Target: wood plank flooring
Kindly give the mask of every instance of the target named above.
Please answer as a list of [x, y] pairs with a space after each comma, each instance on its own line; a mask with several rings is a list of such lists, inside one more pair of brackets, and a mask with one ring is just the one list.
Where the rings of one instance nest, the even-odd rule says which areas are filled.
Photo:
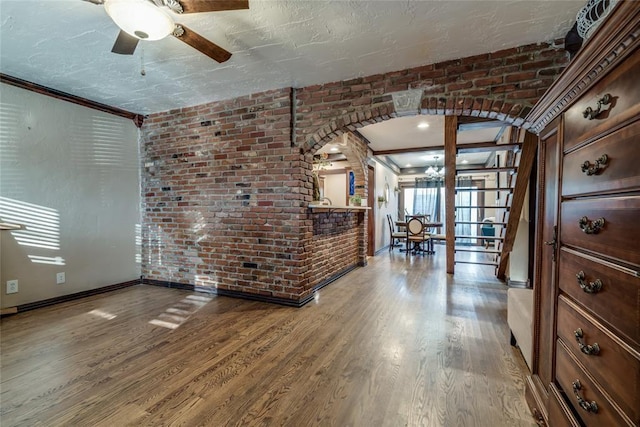
[[1, 319], [0, 416], [1, 426], [228, 426], [534, 426], [524, 399], [524, 362], [517, 349], [511, 348], [506, 320], [506, 287], [492, 278], [493, 267], [457, 265], [455, 277], [445, 275], [444, 250], [433, 256], [409, 256], [396, 252], [370, 258], [368, 267], [356, 270], [318, 292], [316, 300], [299, 309], [142, 285]]

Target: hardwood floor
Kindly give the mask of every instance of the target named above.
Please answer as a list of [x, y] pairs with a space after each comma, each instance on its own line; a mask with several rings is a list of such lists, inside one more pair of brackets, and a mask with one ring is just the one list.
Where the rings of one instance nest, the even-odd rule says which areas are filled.
[[492, 278], [492, 267], [456, 265], [456, 277], [446, 277], [443, 250], [434, 256], [408, 256], [395, 252], [370, 258], [368, 267], [356, 270], [320, 291], [315, 301], [299, 309], [142, 285], [1, 319], [1, 425], [146, 426], [185, 425], [223, 426], [232, 425], [348, 426], [533, 426], [524, 398], [524, 361], [518, 351], [510, 346], [506, 315], [506, 287]]

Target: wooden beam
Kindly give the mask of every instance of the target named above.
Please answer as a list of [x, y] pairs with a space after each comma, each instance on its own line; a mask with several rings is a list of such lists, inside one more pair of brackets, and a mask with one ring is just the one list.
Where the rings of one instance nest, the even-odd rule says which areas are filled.
[[402, 174], [402, 168], [401, 168], [391, 159], [385, 156], [382, 156], [378, 157], [374, 157], [374, 160], [379, 163], [385, 166], [396, 173], [397, 174]]
[[[347, 156], [342, 153], [326, 153], [328, 158], [324, 159], [330, 162], [331, 161], [342, 161], [347, 160]], [[314, 162], [315, 160], [319, 160], [321, 159], [321, 155], [319, 154], [315, 154], [314, 157]]]
[[486, 173], [507, 172], [516, 171], [518, 167], [487, 167], [465, 166], [458, 166], [456, 170], [460, 173]]
[[377, 156], [380, 155], [390, 155], [411, 153], [420, 152], [420, 153], [429, 152], [439, 152], [444, 150], [444, 146], [429, 146], [427, 147], [416, 147], [406, 148], [387, 150], [383, 150], [373, 151], [373, 155]]
[[115, 107], [93, 101], [67, 93], [50, 88], [1, 73], [0, 74], [0, 82], [37, 93], [96, 110], [122, 117], [132, 120], [137, 127], [141, 127], [144, 119], [143, 115], [131, 112]]
[[[498, 127], [503, 128], [507, 125], [503, 122], [496, 121], [492, 122], [476, 123], [462, 124], [458, 125], [458, 131], [461, 132], [480, 130], [490, 128], [494, 128]], [[498, 135], [502, 133], [502, 129], [500, 132], [495, 135]], [[498, 138], [496, 136], [496, 141]]]
[[537, 150], [538, 137], [533, 133], [526, 131], [515, 185], [511, 201], [511, 207], [509, 217], [507, 224], [502, 252], [496, 275], [500, 279], [504, 279], [509, 255], [513, 247], [524, 202], [526, 193], [529, 186], [529, 181]]
[[457, 133], [457, 116], [445, 116], [444, 136], [445, 144], [444, 148], [445, 156], [444, 162], [445, 166], [445, 212], [446, 224], [445, 228], [446, 244], [446, 272], [449, 274], [454, 274], [455, 258], [455, 197], [456, 175]]
[[486, 187], [484, 188], [456, 188], [457, 193], [458, 192], [464, 192], [468, 191], [479, 192], [503, 191], [511, 192], [514, 190], [510, 187], [505, 187], [499, 188], [495, 187]]
[[[498, 144], [494, 141], [488, 141], [484, 142], [457, 144], [456, 148], [458, 153], [464, 153], [483, 152], [494, 151], [515, 150], [520, 148], [521, 144]], [[410, 153], [421, 152], [419, 153], [430, 152], [439, 152], [445, 149], [445, 145], [434, 146], [414, 147], [397, 149], [372, 151], [374, 156], [383, 155], [390, 155]]]
[[458, 153], [473, 153], [477, 152], [500, 151], [513, 150], [520, 149], [520, 144], [498, 144], [494, 142], [482, 142], [478, 143], [471, 143], [458, 145]]
[[487, 123], [507, 124], [506, 123], [496, 119], [492, 118], [485, 117], [465, 116], [459, 116], [458, 119], [458, 127], [468, 124]]

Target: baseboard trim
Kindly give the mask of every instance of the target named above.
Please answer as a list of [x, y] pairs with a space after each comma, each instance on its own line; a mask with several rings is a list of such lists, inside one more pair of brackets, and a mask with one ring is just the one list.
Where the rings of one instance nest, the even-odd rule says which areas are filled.
[[348, 267], [327, 279], [314, 286], [312, 292], [307, 296], [300, 300], [293, 300], [266, 295], [256, 294], [238, 291], [185, 284], [145, 278], [142, 279], [142, 284], [200, 292], [209, 294], [269, 303], [299, 308], [305, 305], [314, 299], [314, 293], [362, 265], [359, 264]]
[[143, 284], [162, 287], [205, 293], [213, 295], [237, 298], [261, 302], [264, 302], [287, 306], [300, 307], [308, 302], [306, 299], [301, 301], [292, 300], [265, 295], [255, 294], [245, 292], [200, 286], [198, 286], [191, 284], [183, 284], [174, 282], [151, 279], [144, 278], [142, 281]]
[[158, 280], [152, 279], [148, 279], [143, 277], [141, 281], [142, 284], [150, 285], [168, 288], [178, 289], [190, 291], [196, 291], [196, 286], [192, 284], [184, 284], [175, 282]]
[[52, 305], [71, 301], [117, 290], [135, 285], [142, 284], [193, 291], [270, 303], [294, 307], [302, 307], [314, 299], [315, 292], [321, 289], [355, 269], [367, 265], [361, 262], [344, 269], [336, 274], [314, 286], [312, 292], [306, 297], [300, 300], [293, 300], [265, 295], [253, 294], [244, 292], [212, 288], [180, 283], [143, 278], [120, 283], [80, 292], [39, 301], [6, 308], [1, 310], [0, 317], [6, 316], [45, 307]]
[[[132, 286], [137, 285], [141, 283], [140, 279], [137, 279], [129, 281], [98, 288], [52, 298], [40, 301], [19, 305], [16, 307], [16, 311], [13, 313], [7, 313], [7, 315], [12, 314], [19, 313], [45, 307], [48, 306], [71, 301], [96, 295], [113, 291]], [[1, 316], [5, 316], [4, 312]]]
[[507, 286], [513, 288], [530, 288], [528, 279], [527, 281], [516, 281], [512, 280], [509, 278], [507, 278]]
[[360, 262], [360, 263], [353, 265], [342, 270], [334, 275], [314, 286], [313, 291], [314, 292], [321, 289], [340, 278], [359, 267], [363, 267], [367, 264]]
[[374, 256], [376, 256], [380, 254], [384, 251], [386, 250], [387, 251], [389, 250], [389, 246], [391, 245], [387, 245], [383, 247], [374, 252]]
[[0, 309], [0, 317], [7, 315], [14, 314], [15, 314], [18, 312], [17, 307], [13, 306], [15, 307], [9, 307]]

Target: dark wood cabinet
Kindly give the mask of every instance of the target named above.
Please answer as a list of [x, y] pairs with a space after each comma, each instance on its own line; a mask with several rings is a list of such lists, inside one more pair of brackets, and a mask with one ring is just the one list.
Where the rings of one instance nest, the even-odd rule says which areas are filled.
[[553, 426], [575, 425], [592, 426], [640, 426], [640, 2], [620, 1], [581, 51], [531, 112], [532, 129], [539, 133], [538, 192], [537, 196], [538, 208], [534, 278], [534, 350], [531, 376], [527, 382], [527, 399], [538, 422]]

